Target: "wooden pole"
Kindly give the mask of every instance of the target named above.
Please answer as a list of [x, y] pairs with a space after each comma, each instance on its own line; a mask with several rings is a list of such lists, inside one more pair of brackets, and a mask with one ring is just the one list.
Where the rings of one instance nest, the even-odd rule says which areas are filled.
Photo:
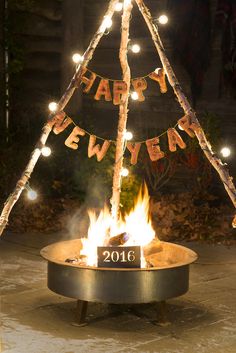
[[[32, 153], [29, 161], [19, 180], [16, 185], [15, 189], [9, 196], [4, 205], [0, 218], [0, 236], [1, 236], [8, 222], [9, 215], [13, 207], [19, 198], [27, 183], [41, 154], [40, 147], [45, 144], [50, 133], [51, 129], [49, 122], [54, 118], [52, 114], [42, 129], [41, 135]], [[91, 59], [96, 48], [106, 29], [102, 23], [93, 37], [84, 55], [84, 59], [83, 64], [79, 66], [70, 83], [68, 87], [58, 103], [58, 107], [57, 111], [62, 111], [69, 101], [76, 87], [78, 81], [80, 80], [83, 70], [88, 64]], [[118, 0], [110, 0], [107, 10], [104, 17], [112, 18], [115, 10], [115, 6]]]
[[127, 89], [126, 93], [122, 95], [121, 102], [119, 108], [119, 116], [117, 137], [116, 144], [115, 163], [114, 167], [112, 197], [111, 201], [112, 207], [111, 213], [114, 223], [117, 223], [119, 215], [120, 196], [121, 188], [121, 173], [123, 165], [123, 158], [125, 143], [125, 138], [126, 126], [128, 115], [128, 106], [130, 86], [131, 76], [130, 69], [127, 56], [129, 40], [129, 28], [131, 16], [131, 12], [133, 7], [131, 0], [124, 0], [122, 20], [121, 29], [121, 38], [119, 55], [122, 71], [123, 81], [127, 84]]
[[[157, 26], [154, 23], [150, 12], [143, 0], [135, 0], [144, 19], [148, 27], [152, 37], [155, 46], [159, 55], [162, 64], [167, 76], [169, 82], [172, 87], [177, 98], [186, 115], [190, 117], [192, 122], [197, 124], [198, 128], [195, 132], [197, 138], [200, 146], [209, 161], [215, 169], [219, 175], [222, 182], [235, 208], [236, 208], [236, 190], [233, 182], [233, 178], [229, 174], [227, 167], [214, 153], [210, 143], [207, 139], [205, 134], [196, 116], [195, 112], [192, 108], [181, 87], [178, 81], [167, 57], [162, 43], [159, 34]], [[236, 215], [232, 223], [233, 227], [236, 227]]]

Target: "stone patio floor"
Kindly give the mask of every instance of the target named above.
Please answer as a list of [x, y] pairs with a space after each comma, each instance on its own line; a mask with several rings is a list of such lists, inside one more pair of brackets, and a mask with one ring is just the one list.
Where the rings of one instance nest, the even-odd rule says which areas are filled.
[[61, 235], [55, 234], [50, 235], [34, 234], [11, 234], [6, 232], [0, 241], [1, 277], [1, 345], [0, 352], [9, 353], [120, 353], [158, 353], [236, 353], [236, 246], [226, 247], [222, 245], [211, 245], [195, 243], [182, 244], [193, 249], [200, 255], [198, 261], [190, 266], [190, 289], [184, 296], [167, 301], [167, 321], [162, 323], [158, 317], [156, 304], [150, 304], [130, 306], [120, 306], [118, 312], [114, 313], [108, 304], [89, 303], [87, 319], [89, 325], [82, 327], [74, 326], [76, 301], [56, 294], [47, 289], [47, 263], [39, 256], [39, 250], [46, 245], [61, 240]]

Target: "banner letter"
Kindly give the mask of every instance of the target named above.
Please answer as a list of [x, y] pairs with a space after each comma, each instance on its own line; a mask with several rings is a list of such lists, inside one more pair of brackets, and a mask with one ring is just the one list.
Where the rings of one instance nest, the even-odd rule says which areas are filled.
[[78, 136], [78, 135], [83, 136], [85, 135], [85, 131], [83, 130], [78, 126], [76, 126], [71, 133], [67, 139], [66, 138], [65, 145], [68, 147], [75, 150], [78, 149], [78, 143], [80, 139]]
[[113, 103], [114, 105], [118, 105], [121, 104], [121, 99], [122, 95], [126, 93], [127, 91], [127, 86], [126, 82], [122, 81], [114, 81], [113, 86]]
[[106, 101], [110, 101], [112, 100], [110, 88], [109, 84], [109, 80], [107, 79], [103, 79], [103, 77], [100, 81], [99, 85], [97, 89], [97, 91], [94, 98], [96, 99], [94, 100], [100, 100], [102, 95], [103, 96], [104, 96]]
[[147, 148], [151, 161], [156, 161], [164, 157], [165, 155], [165, 153], [161, 151], [159, 144], [159, 139], [160, 138], [156, 137], [155, 138], [147, 140], [146, 143]]
[[168, 141], [169, 147], [169, 149], [171, 152], [175, 152], [176, 150], [176, 146], [178, 145], [181, 149], [185, 149], [186, 148], [186, 144], [185, 143], [177, 131], [173, 128], [169, 128], [167, 131]]
[[90, 135], [88, 150], [88, 157], [90, 158], [95, 155], [97, 156], [97, 161], [99, 161], [100, 162], [104, 157], [110, 145], [110, 141], [106, 140], [104, 142], [101, 148], [99, 144], [95, 145], [96, 143], [96, 136], [94, 135]]
[[165, 72], [163, 68], [158, 68], [148, 76], [155, 81], [159, 83], [161, 93], [166, 93], [167, 91], [167, 87], [165, 79]]
[[128, 142], [127, 145], [127, 149], [130, 151], [131, 155], [131, 164], [133, 165], [137, 164], [138, 155], [141, 147], [141, 143], [134, 143]]

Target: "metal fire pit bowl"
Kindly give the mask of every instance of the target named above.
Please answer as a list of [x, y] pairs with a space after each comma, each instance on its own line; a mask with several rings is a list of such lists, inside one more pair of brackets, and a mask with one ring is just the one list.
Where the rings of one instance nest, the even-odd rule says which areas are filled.
[[162, 251], [150, 256], [155, 256], [155, 263], [160, 263], [160, 266], [148, 268], [131, 269], [123, 268], [113, 268], [83, 267], [78, 265], [65, 262], [65, 259], [70, 258], [79, 257], [81, 246], [80, 239], [64, 241], [52, 244], [42, 249], [41, 254], [48, 262], [48, 288], [53, 291], [64, 296], [78, 299], [82, 301], [118, 304], [125, 304], [148, 303], [160, 301], [179, 296], [187, 292], [189, 287], [189, 265], [197, 259], [197, 254], [191, 250], [182, 246], [161, 241]]

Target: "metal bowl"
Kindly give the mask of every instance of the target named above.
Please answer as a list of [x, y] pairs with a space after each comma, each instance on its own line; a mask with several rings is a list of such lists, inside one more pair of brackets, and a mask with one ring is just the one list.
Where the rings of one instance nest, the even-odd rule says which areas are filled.
[[74, 264], [65, 262], [65, 259], [79, 256], [81, 245], [80, 238], [74, 240], [64, 241], [52, 244], [42, 249], [41, 254], [48, 262], [48, 288], [53, 291], [64, 296], [85, 301], [120, 304], [150, 303], [151, 302], [160, 301], [179, 296], [187, 292], [189, 287], [189, 265], [197, 259], [197, 254], [191, 250], [185, 247], [171, 243], [161, 242], [162, 247], [162, 251], [151, 256], [155, 256], [155, 263], [161, 264], [155, 267], [149, 268], [128, 269], [126, 268], [112, 268], [84, 267]]

